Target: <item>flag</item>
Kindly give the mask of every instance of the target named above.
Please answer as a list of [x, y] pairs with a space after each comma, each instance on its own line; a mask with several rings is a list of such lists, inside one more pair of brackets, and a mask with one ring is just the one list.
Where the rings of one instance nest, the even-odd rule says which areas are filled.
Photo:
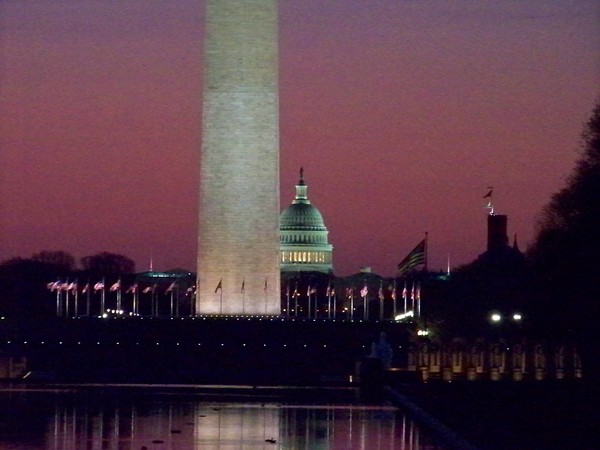
[[97, 282], [94, 286], [94, 291], [103, 290], [105, 287], [104, 283], [102, 282]]
[[176, 282], [172, 282], [170, 286], [166, 289], [165, 293], [171, 292], [175, 289], [176, 285]]
[[245, 277], [242, 282], [241, 287], [240, 293], [244, 294], [245, 292]]
[[63, 282], [60, 288], [61, 290], [66, 291], [68, 292], [70, 284], [67, 282], [64, 283]]
[[89, 291], [90, 287], [89, 282], [85, 284], [82, 290], [82, 293], [87, 293]]
[[331, 295], [332, 290], [331, 288], [331, 284], [328, 284], [326, 292], [326, 296], [329, 297], [331, 297], [332, 293]]
[[120, 290], [121, 286], [120, 280], [117, 280], [117, 282], [113, 284], [110, 288], [110, 291], [113, 292], [119, 290]]
[[392, 288], [391, 298], [394, 300], [396, 300], [397, 296], [396, 287], [396, 282], [394, 281]]
[[414, 281], [411, 288], [411, 300], [415, 300], [415, 288]]
[[269, 280], [265, 279], [264, 286], [264, 292], [267, 293], [268, 289], [268, 281]]
[[222, 293], [222, 279], [221, 279], [218, 284], [216, 288], [215, 289], [215, 293], [217, 293], [220, 289]]
[[186, 294], [190, 294], [194, 292], [194, 287], [190, 287], [186, 290]]
[[310, 295], [317, 292], [316, 288], [312, 288], [309, 284], [307, 291], [307, 296], [311, 296]]
[[154, 292], [155, 287], [156, 285], [154, 286], [149, 286], [145, 288], [142, 292], [143, 293], [150, 293]]
[[380, 285], [379, 289], [378, 294], [379, 299], [382, 300], [384, 299], [384, 295], [383, 290], [382, 281], [380, 281]]
[[403, 299], [407, 299], [408, 292], [407, 291], [407, 285], [405, 280], [403, 291], [402, 290], [402, 295]]
[[297, 284], [292, 295], [295, 299], [296, 298], [299, 296], [298, 288]]
[[365, 282], [365, 284], [361, 290], [360, 293], [361, 297], [365, 298], [367, 296], [368, 292], [368, 288], [366, 284]]
[[419, 282], [417, 285], [415, 296], [416, 300], [419, 301], [421, 300], [421, 285]]
[[130, 293], [136, 293], [138, 289], [138, 287], [137, 283], [134, 283], [133, 285], [129, 287], [129, 289], [125, 292]]
[[62, 285], [62, 282], [60, 281], [57, 281], [53, 282], [47, 283], [47, 288], [51, 291], [53, 292], [60, 289]]
[[400, 275], [410, 270], [419, 265], [426, 263], [425, 248], [426, 250], [426, 237], [398, 264], [398, 271]]
[[352, 297], [354, 293], [353, 291], [353, 287], [349, 288], [346, 288], [346, 295], [349, 299], [350, 298]]
[[67, 287], [67, 291], [72, 291], [77, 290], [77, 284], [74, 282], [70, 283]]
[[483, 196], [484, 199], [489, 198], [493, 197], [492, 196], [493, 188], [491, 187], [488, 188], [489, 190], [486, 195]]

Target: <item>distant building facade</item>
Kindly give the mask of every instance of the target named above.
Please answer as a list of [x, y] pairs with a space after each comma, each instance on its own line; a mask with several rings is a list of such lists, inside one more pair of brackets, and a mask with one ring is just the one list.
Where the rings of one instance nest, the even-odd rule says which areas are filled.
[[293, 272], [310, 272], [333, 273], [332, 255], [333, 246], [328, 243], [328, 231], [324, 223], [322, 215], [316, 207], [312, 205], [307, 195], [307, 186], [304, 180], [302, 168], [299, 182], [296, 186], [296, 195], [291, 205], [280, 214], [280, 269], [283, 274]]

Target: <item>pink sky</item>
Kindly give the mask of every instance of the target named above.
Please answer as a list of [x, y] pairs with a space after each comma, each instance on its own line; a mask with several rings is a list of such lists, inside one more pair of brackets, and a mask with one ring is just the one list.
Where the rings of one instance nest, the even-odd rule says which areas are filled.
[[[348, 275], [367, 265], [381, 275], [393, 275], [397, 263], [429, 232], [429, 267], [445, 268], [448, 253], [454, 265], [468, 263], [485, 249], [486, 235], [482, 195], [493, 185], [496, 212], [509, 215], [509, 234], [518, 233], [521, 248], [525, 248], [534, 235], [536, 217], [553, 192], [562, 186], [576, 159], [580, 133], [600, 92], [600, 4], [595, 1], [498, 1], [300, 0], [280, 3], [281, 208], [291, 203], [300, 166], [304, 166], [310, 199], [323, 213], [334, 249], [335, 274]], [[0, 10], [0, 260], [46, 250], [67, 250], [77, 258], [102, 251], [119, 252], [136, 260], [138, 271], [147, 269], [151, 254], [159, 271], [179, 267], [195, 270], [201, 94], [203, 1], [195, 0], [29, 0], [2, 0]]]

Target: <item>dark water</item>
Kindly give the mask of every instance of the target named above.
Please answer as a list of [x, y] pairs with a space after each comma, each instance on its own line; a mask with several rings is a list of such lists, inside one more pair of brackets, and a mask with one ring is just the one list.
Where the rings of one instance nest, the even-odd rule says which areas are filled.
[[38, 387], [10, 385], [0, 387], [0, 450], [67, 450], [90, 449], [138, 450], [143, 449], [340, 449], [441, 449], [401, 411], [380, 401], [362, 400], [355, 389], [245, 389], [229, 387], [117, 386], [84, 386]]

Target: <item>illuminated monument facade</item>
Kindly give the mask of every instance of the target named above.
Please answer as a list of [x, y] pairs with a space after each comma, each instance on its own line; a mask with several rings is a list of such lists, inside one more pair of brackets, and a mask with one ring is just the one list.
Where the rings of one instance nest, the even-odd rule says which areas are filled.
[[207, 0], [205, 33], [201, 159], [196, 312], [200, 314], [280, 314], [279, 231], [279, 128], [277, 0]]

